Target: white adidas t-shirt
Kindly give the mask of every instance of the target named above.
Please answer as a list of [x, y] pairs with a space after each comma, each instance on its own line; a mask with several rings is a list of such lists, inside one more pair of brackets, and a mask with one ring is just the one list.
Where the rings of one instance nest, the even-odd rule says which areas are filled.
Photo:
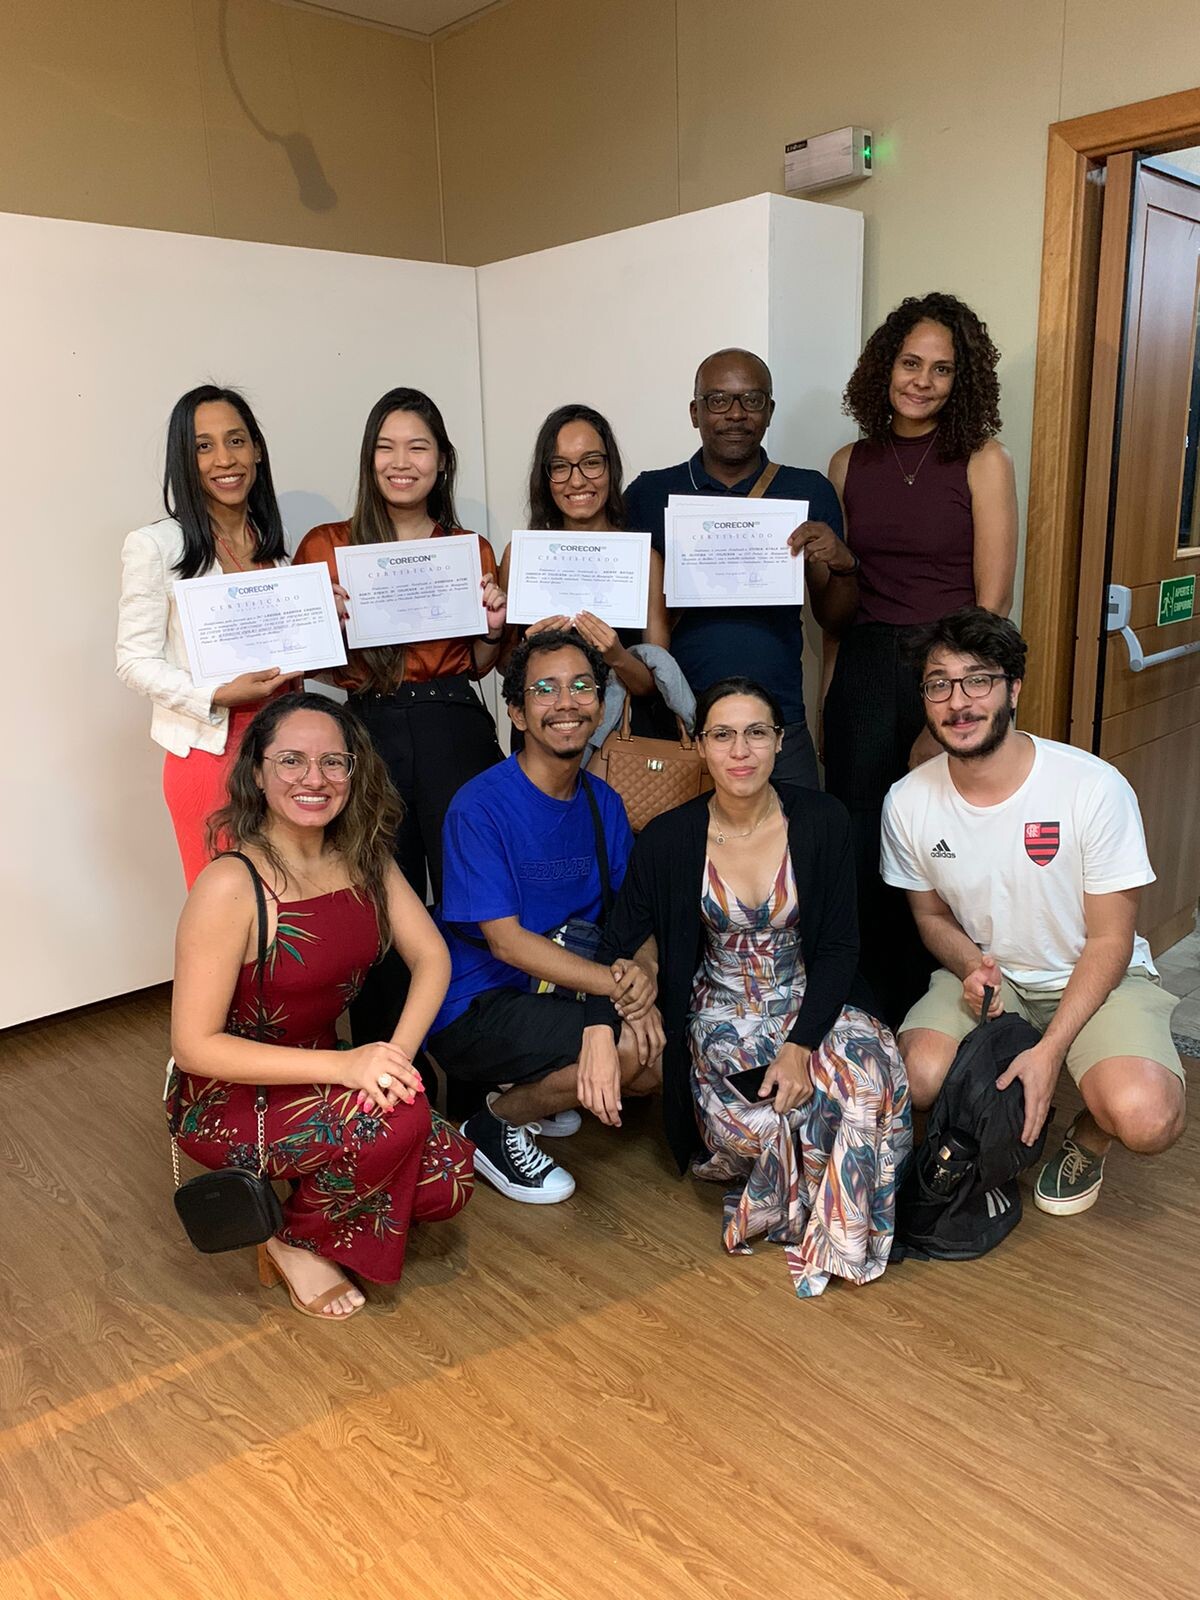
[[[994, 956], [1006, 976], [1026, 988], [1061, 990], [1069, 980], [1086, 941], [1083, 895], [1116, 892], [1154, 882], [1137, 800], [1128, 782], [1115, 768], [1091, 754], [1060, 743], [1034, 738], [1034, 762], [1027, 779], [1013, 795], [997, 805], [978, 807], [963, 799], [953, 784], [946, 754], [926, 762], [893, 786], [884, 803], [880, 867], [885, 883], [908, 890], [938, 892], [971, 940]], [[1146, 941], [1135, 935], [1131, 968], [1155, 972]]]

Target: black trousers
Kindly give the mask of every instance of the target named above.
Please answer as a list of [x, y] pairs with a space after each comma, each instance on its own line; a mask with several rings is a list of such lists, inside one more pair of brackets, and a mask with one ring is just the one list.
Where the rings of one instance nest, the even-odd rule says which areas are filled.
[[[492, 718], [468, 677], [460, 676], [402, 685], [390, 694], [358, 694], [350, 697], [349, 708], [363, 721], [404, 803], [405, 813], [396, 841], [396, 859], [405, 877], [424, 901], [428, 882], [435, 904], [442, 894], [442, 824], [452, 798], [467, 781], [503, 759]], [[407, 997], [409, 975], [394, 949], [372, 969], [350, 1012], [352, 1036], [357, 1045], [390, 1038]]]
[[895, 1029], [926, 987], [935, 964], [921, 943], [903, 891], [884, 885], [879, 871], [881, 816], [884, 799], [891, 785], [906, 774], [912, 744], [926, 723], [915, 668], [903, 658], [904, 627], [866, 622], [852, 627], [840, 642], [833, 679], [825, 701], [823, 722], [826, 790], [841, 800], [850, 812], [857, 873], [861, 972], [875, 992], [883, 1019]]

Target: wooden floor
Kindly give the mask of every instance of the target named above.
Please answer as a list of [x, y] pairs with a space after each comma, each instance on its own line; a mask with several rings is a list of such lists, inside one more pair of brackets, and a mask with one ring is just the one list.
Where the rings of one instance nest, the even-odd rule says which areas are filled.
[[638, 1108], [618, 1135], [593, 1125], [556, 1147], [579, 1179], [575, 1199], [556, 1208], [519, 1207], [484, 1187], [460, 1218], [415, 1236], [405, 1280], [347, 1327], [323, 1327], [293, 1314], [278, 1291], [260, 1291], [248, 1256], [198, 1258], [173, 1216], [160, 1098], [167, 996], [156, 991], [0, 1038], [0, 1596], [151, 1600], [355, 1596], [434, 1600], [650, 1600], [670, 1596], [957, 1600], [1182, 1600], [1200, 1595], [1200, 1295], [1197, 1291], [1197, 1132], [1155, 1162], [1114, 1157], [1099, 1208], [1081, 1220], [1052, 1220], [1030, 1208], [1017, 1235], [979, 1264], [896, 1266], [876, 1285], [797, 1302], [777, 1251], [727, 1259], [718, 1245], [719, 1192], [672, 1176], [651, 1105]]

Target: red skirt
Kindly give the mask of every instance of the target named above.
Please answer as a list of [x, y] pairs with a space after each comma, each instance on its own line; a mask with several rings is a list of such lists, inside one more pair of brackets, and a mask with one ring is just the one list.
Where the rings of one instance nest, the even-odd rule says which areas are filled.
[[209, 816], [226, 804], [228, 775], [236, 758], [245, 730], [264, 702], [260, 701], [230, 709], [225, 750], [219, 754], [193, 749], [184, 758], [168, 752], [164, 758], [163, 791], [173, 824], [188, 890], [212, 857], [207, 842], [207, 825]]

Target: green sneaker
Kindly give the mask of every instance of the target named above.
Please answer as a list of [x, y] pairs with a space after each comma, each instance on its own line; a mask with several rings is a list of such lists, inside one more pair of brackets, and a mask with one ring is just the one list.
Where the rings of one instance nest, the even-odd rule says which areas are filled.
[[1103, 1179], [1104, 1156], [1097, 1155], [1075, 1141], [1074, 1136], [1075, 1128], [1073, 1123], [1065, 1134], [1060, 1149], [1042, 1168], [1034, 1188], [1034, 1203], [1040, 1210], [1056, 1215], [1071, 1215], [1086, 1211], [1096, 1202]]

